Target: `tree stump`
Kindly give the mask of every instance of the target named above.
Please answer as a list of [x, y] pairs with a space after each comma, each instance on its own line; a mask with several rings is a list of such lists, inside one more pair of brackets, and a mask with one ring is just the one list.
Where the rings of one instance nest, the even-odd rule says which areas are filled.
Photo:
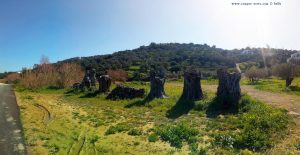
[[240, 85], [241, 73], [228, 73], [226, 69], [220, 69], [217, 71], [217, 75], [219, 79], [219, 85], [217, 91], [217, 97], [222, 100], [219, 101], [221, 101], [224, 108], [228, 108], [232, 106], [236, 106], [237, 103], [241, 96], [241, 90]]
[[154, 71], [150, 71], [150, 92], [148, 96], [150, 98], [166, 98], [165, 92], [164, 89], [165, 79], [163, 73], [159, 73], [159, 74]]
[[290, 77], [286, 77], [286, 81], [285, 79], [286, 83], [286, 87], [289, 87], [294, 79], [295, 78]]
[[94, 86], [96, 86], [96, 80], [97, 82], [96, 77], [96, 70], [95, 69], [91, 69], [89, 72], [89, 75], [88, 75], [91, 81], [91, 85]]
[[111, 81], [111, 77], [110, 79], [109, 75], [103, 75], [98, 78], [99, 88], [99, 93], [108, 93], [110, 91]]
[[144, 89], [140, 89], [128, 87], [123, 86], [119, 85], [115, 88], [115, 89], [111, 91], [111, 93], [105, 98], [114, 100], [119, 99], [130, 99], [139, 97], [142, 98], [144, 96], [145, 92], [145, 90]]
[[82, 91], [84, 91], [84, 87], [88, 87], [87, 88], [90, 92], [92, 88], [91, 85], [92, 87], [91, 82], [91, 81], [89, 77], [90, 76], [85, 76], [82, 83]]
[[202, 90], [201, 87], [201, 81], [200, 83], [201, 77], [201, 73], [199, 73], [196, 71], [188, 71], [184, 73], [184, 86], [183, 91], [182, 98], [188, 100], [198, 100], [202, 98], [203, 96]]

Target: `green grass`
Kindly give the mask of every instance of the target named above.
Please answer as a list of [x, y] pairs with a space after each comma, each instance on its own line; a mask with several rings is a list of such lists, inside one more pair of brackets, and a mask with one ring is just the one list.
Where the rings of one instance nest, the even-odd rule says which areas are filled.
[[285, 85], [285, 80], [278, 79], [274, 78], [270, 79], [264, 79], [260, 80], [254, 84], [247, 81], [246, 80], [242, 81], [242, 84], [253, 85], [256, 89], [273, 92], [278, 93], [286, 93], [291, 94], [300, 95], [300, 78], [295, 78], [290, 87], [286, 88]]
[[[21, 118], [24, 125], [24, 130], [27, 146], [29, 153], [50, 154], [50, 152], [61, 154], [75, 153], [86, 154], [167, 154], [175, 153], [178, 154], [201, 154], [218, 152], [233, 153], [237, 154], [246, 149], [254, 151], [259, 151], [269, 149], [278, 138], [279, 132], [285, 130], [286, 121], [285, 112], [265, 105], [246, 96], [240, 102], [239, 112], [234, 114], [219, 115], [215, 117], [211, 117], [207, 115], [207, 109], [212, 103], [215, 97], [214, 93], [205, 93], [204, 99], [199, 101], [183, 101], [179, 99], [182, 92], [182, 83], [176, 82], [167, 82], [165, 88], [168, 98], [162, 99], [147, 100], [143, 99], [119, 100], [113, 101], [105, 99], [106, 95], [97, 95], [89, 98], [85, 93], [64, 93], [69, 90], [60, 90], [45, 88], [33, 91], [17, 88], [17, 97], [21, 107]], [[43, 114], [32, 103], [38, 103], [46, 107], [50, 112], [53, 118], [49, 124], [44, 124], [41, 117]], [[144, 88], [147, 94], [149, 91], [149, 83], [137, 82], [128, 82], [123, 85], [139, 88]], [[217, 82], [206, 82], [211, 83]]]

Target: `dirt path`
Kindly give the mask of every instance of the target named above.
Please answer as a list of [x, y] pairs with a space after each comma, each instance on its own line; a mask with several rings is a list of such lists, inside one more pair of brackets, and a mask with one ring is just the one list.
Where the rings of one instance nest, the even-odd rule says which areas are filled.
[[[264, 102], [271, 105], [281, 108], [283, 108], [289, 111], [289, 114], [293, 115], [300, 116], [300, 96], [295, 95], [291, 95], [283, 93], [278, 93], [263, 91], [255, 89], [253, 86], [248, 86], [242, 85], [241, 88], [243, 93], [246, 93], [254, 98]], [[217, 85], [202, 85], [203, 89], [207, 91], [211, 91], [215, 92], [217, 89]]]
[[16, 99], [13, 91], [10, 85], [8, 85], [0, 84], [0, 154], [3, 155], [17, 155], [21, 154], [22, 155], [26, 154], [22, 130], [22, 128], [19, 116], [19, 108], [16, 102]]

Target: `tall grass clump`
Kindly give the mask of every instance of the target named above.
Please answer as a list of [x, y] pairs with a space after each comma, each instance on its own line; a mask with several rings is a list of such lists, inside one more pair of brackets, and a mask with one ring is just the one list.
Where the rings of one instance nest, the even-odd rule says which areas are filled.
[[264, 150], [271, 147], [273, 139], [277, 134], [279, 132], [284, 131], [287, 127], [288, 123], [288, 119], [287, 112], [281, 109], [275, 108], [258, 101], [252, 99], [248, 96], [244, 96], [240, 101], [239, 106], [239, 112], [241, 113], [239, 116], [241, 123], [242, 128], [241, 133], [237, 138], [236, 144], [241, 147], [244, 147], [253, 150]]
[[177, 148], [181, 148], [183, 142], [187, 142], [190, 144], [196, 143], [197, 139], [196, 137], [198, 134], [199, 133], [197, 129], [191, 127], [186, 124], [184, 124], [180, 123], [182, 124], [173, 125], [169, 125], [163, 126], [157, 129], [156, 133], [159, 135], [161, 140], [165, 141], [170, 143], [170, 145]]
[[[215, 131], [224, 131], [224, 128], [227, 129], [225, 133], [217, 134], [213, 136], [214, 140], [213, 144], [226, 149], [248, 149], [254, 151], [262, 151], [267, 149], [271, 147], [280, 137], [287, 127], [289, 122], [287, 112], [284, 110], [272, 107], [261, 102], [253, 99], [248, 96], [244, 95], [240, 100], [238, 104], [238, 110], [236, 114], [228, 116], [225, 116], [225, 118], [220, 120], [215, 120], [214, 127]], [[211, 123], [207, 126], [212, 126]]]

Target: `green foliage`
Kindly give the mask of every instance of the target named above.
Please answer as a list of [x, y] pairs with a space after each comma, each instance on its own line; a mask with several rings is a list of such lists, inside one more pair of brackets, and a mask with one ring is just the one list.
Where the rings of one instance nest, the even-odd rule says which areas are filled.
[[[243, 96], [240, 100], [238, 104], [238, 110], [236, 115], [230, 115], [223, 117], [218, 118], [213, 121], [207, 123], [207, 130], [218, 131], [217, 133], [213, 135], [214, 140], [213, 144], [220, 147], [228, 149], [237, 148], [235, 149], [246, 148], [255, 151], [259, 151], [268, 149], [273, 143], [274, 136], [280, 132], [284, 131], [287, 127], [288, 123], [288, 117], [286, 111], [280, 109], [274, 108], [258, 101], [254, 100], [248, 96]], [[226, 133], [218, 133], [223, 130]]]
[[257, 101], [250, 99], [250, 97], [244, 97], [240, 103], [240, 112], [245, 112], [240, 115], [240, 118], [242, 123], [242, 127], [241, 134], [237, 138], [237, 145], [248, 148], [252, 150], [264, 150], [270, 147], [272, 143], [272, 136], [277, 132], [286, 129], [288, 122], [288, 117], [286, 111], [280, 110], [282, 109], [277, 109]]
[[185, 124], [179, 124], [177, 125], [169, 125], [161, 127], [158, 129], [157, 133], [163, 141], [167, 141], [168, 142], [173, 146], [177, 148], [181, 148], [182, 146], [182, 142], [185, 141], [191, 144], [195, 142], [195, 136], [197, 136], [199, 132], [198, 131], [198, 130], [189, 126]]
[[299, 141], [296, 145], [295, 143], [295, 146], [296, 150], [300, 150], [300, 143]]
[[111, 126], [106, 130], [105, 135], [116, 134], [114, 133], [122, 132], [130, 130], [130, 127], [128, 125], [124, 124], [118, 124], [114, 126]]
[[159, 138], [159, 136], [155, 133], [153, 133], [148, 136], [148, 141], [151, 142], [156, 142]]
[[231, 135], [227, 133], [228, 134], [219, 134], [215, 135], [214, 140], [214, 145], [216, 145], [226, 148], [233, 148], [233, 146], [235, 142], [235, 140]]
[[93, 136], [90, 138], [90, 143], [93, 144], [99, 140], [101, 138], [97, 135]]
[[143, 131], [138, 129], [134, 129], [136, 128], [132, 129], [128, 131], [128, 135], [134, 136], [138, 136], [143, 134]]
[[49, 147], [49, 154], [52, 155], [56, 154], [59, 150], [59, 147], [57, 145], [53, 144], [52, 143]]

